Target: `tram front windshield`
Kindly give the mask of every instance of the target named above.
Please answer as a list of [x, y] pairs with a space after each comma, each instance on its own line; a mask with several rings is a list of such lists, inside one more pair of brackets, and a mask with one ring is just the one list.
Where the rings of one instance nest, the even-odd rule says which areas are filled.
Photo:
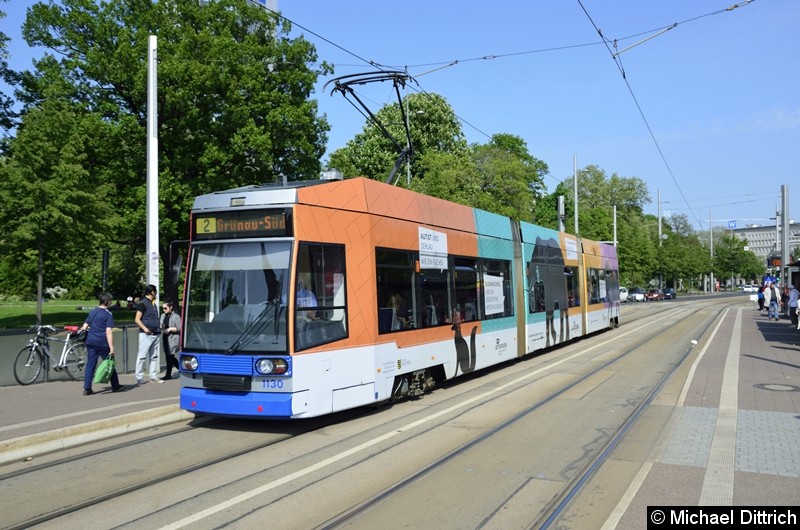
[[192, 251], [186, 299], [184, 350], [198, 353], [207, 352], [232, 354], [287, 353], [287, 315], [286, 304], [288, 289], [291, 243], [287, 241], [194, 244]]

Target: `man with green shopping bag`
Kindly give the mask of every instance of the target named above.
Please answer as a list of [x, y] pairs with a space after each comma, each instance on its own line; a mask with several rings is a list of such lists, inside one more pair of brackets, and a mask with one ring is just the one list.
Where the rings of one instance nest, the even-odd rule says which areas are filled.
[[[88, 358], [85, 370], [83, 395], [87, 396], [93, 394], [92, 385], [99, 358], [106, 362], [106, 359], [113, 358], [114, 352], [112, 331], [114, 326], [114, 316], [108, 308], [113, 297], [108, 293], [102, 293], [99, 297], [99, 306], [93, 309], [80, 329], [84, 330], [88, 329], [86, 343]], [[111, 366], [109, 381], [112, 387], [112, 392], [125, 391], [126, 387], [120, 384], [116, 370]]]

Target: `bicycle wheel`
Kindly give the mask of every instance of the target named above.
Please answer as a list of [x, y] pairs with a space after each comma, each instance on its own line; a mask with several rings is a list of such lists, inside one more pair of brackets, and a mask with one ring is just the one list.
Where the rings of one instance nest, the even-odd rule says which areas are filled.
[[83, 379], [83, 372], [87, 357], [87, 352], [85, 344], [81, 343], [76, 343], [68, 348], [65, 358], [65, 363], [64, 367], [69, 377], [75, 380], [79, 380]]
[[43, 355], [41, 348], [38, 344], [34, 344], [25, 347], [17, 354], [14, 364], [14, 375], [17, 382], [21, 385], [28, 385], [34, 382], [38, 377], [42, 370], [43, 364]]

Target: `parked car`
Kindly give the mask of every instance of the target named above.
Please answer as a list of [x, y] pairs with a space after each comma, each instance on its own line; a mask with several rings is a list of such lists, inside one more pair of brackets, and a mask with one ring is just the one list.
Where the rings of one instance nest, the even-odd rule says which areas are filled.
[[639, 288], [633, 288], [628, 290], [628, 299], [633, 301], [640, 302], [645, 301], [645, 293], [643, 289]]
[[664, 292], [659, 289], [650, 289], [645, 296], [648, 301], [659, 301], [664, 300]]
[[676, 293], [675, 289], [671, 288], [667, 288], [663, 290], [664, 299], [676, 299]]
[[619, 301], [622, 302], [627, 302], [628, 298], [628, 289], [625, 287], [620, 286], [622, 287], [619, 287]]
[[757, 293], [758, 291], [758, 286], [750, 284], [745, 284], [742, 290], [747, 293]]

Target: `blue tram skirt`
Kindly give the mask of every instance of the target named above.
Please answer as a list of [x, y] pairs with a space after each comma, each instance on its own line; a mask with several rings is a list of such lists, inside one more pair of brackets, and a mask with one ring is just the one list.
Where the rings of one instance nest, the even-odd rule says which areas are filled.
[[180, 393], [180, 408], [193, 413], [258, 418], [290, 418], [292, 414], [292, 393], [256, 392], [228, 392], [186, 387], [182, 387]]

